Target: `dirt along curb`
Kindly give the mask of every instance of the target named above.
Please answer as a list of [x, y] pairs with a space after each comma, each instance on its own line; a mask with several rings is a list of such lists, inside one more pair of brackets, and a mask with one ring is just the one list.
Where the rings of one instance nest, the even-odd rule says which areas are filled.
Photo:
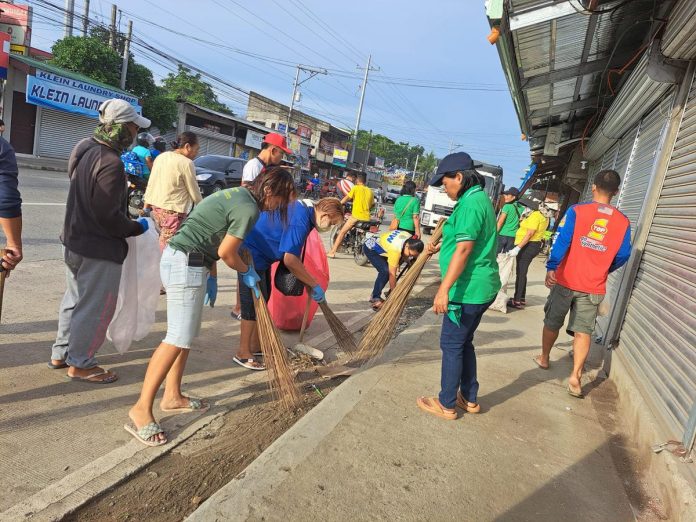
[[[264, 375], [250, 374], [245, 380], [246, 385], [261, 392], [252, 392], [219, 401], [204, 414], [189, 414], [177, 416], [178, 423], [166, 428], [171, 431], [181, 431], [170, 444], [157, 448], [146, 448], [135, 441], [131, 441], [0, 514], [0, 520], [24, 519], [53, 521], [142, 520], [165, 521], [182, 520], [218, 489], [226, 484], [242, 471], [269, 446], [346, 378], [339, 378], [328, 381], [321, 378], [311, 368], [298, 374], [298, 380], [302, 386], [304, 404], [299, 412], [284, 414], [278, 411], [264, 386]], [[430, 307], [434, 293], [432, 280], [416, 286], [399, 325], [397, 333], [409, 326]], [[330, 332], [323, 332], [305, 342], [332, 354], [336, 352], [335, 341]], [[370, 320], [375, 312], [365, 311], [354, 315], [345, 324], [351, 332], [358, 333]]]

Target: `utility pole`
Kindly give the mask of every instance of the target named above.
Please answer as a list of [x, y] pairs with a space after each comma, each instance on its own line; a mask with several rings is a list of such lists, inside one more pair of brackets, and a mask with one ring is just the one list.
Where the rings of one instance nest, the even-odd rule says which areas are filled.
[[117, 45], [116, 41], [117, 39], [116, 28], [117, 12], [117, 8], [116, 4], [112, 4], [111, 21], [110, 27], [109, 46], [115, 50]]
[[129, 51], [130, 43], [132, 32], [132, 27], [133, 23], [129, 19], [126, 39], [124, 44], [123, 59], [121, 73], [120, 86], [122, 90], [125, 90], [127, 73], [128, 67]]
[[357, 114], [356, 123], [353, 142], [350, 155], [349, 161], [353, 163], [357, 145], [358, 135], [360, 124], [364, 101], [367, 84], [368, 80], [369, 73], [371, 70], [376, 71], [380, 70], [377, 68], [371, 68], [371, 53], [368, 57], [367, 65], [365, 69], [365, 73], [361, 91], [360, 101]]
[[415, 161], [414, 172], [412, 180], [414, 180], [414, 182], [417, 175], [417, 171], [419, 159], [420, 155], [418, 154]]
[[[327, 75], [327, 70], [323, 68], [317, 68], [298, 64], [295, 78], [293, 86], [292, 98], [289, 107], [287, 122], [285, 133], [286, 139], [288, 138], [289, 134], [291, 118], [297, 94], [297, 90], [299, 86], [315, 76], [319, 74]], [[309, 76], [300, 82], [299, 80], [301, 70], [309, 74]]]
[[74, 12], [74, 0], [65, 0], [64, 30], [64, 37], [71, 37], [73, 34]]
[[368, 145], [365, 163], [363, 164], [362, 168], [362, 172], [364, 173], [369, 163], [370, 156], [371, 152], [371, 145], [373, 134], [372, 130], [369, 131], [369, 136]]
[[88, 33], [90, 4], [90, 0], [85, 0], [84, 10], [83, 23], [83, 36], [86, 37]]

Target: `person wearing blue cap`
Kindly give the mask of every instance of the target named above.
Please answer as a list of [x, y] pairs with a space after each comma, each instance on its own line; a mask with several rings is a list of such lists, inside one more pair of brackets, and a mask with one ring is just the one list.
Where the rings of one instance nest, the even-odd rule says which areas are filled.
[[441, 391], [438, 397], [421, 397], [417, 399], [417, 406], [426, 412], [447, 420], [457, 419], [456, 406], [465, 412], [476, 413], [481, 411], [477, 399], [479, 384], [477, 380], [476, 358], [473, 342], [474, 335], [485, 311], [494, 300], [501, 286], [496, 258], [497, 240], [496, 218], [492, 204], [484, 190], [485, 180], [475, 169], [476, 165], [468, 154], [460, 152], [446, 156], [440, 163], [436, 173], [429, 183], [433, 186], [443, 186], [449, 198], [457, 202], [451, 215], [444, 224], [441, 245], [428, 244], [428, 251], [432, 254], [440, 250], [439, 262], [442, 280], [434, 301], [433, 312], [444, 314], [440, 343], [442, 352]]
[[18, 188], [18, 169], [14, 149], [4, 138], [0, 137], [0, 224], [6, 240], [5, 253], [0, 261], [3, 270], [9, 271], [15, 268], [22, 259], [22, 242], [21, 238], [22, 220], [21, 198]]

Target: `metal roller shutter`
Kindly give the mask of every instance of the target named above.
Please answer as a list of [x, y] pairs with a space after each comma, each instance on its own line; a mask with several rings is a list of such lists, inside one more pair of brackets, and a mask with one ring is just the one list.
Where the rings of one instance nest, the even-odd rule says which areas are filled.
[[186, 126], [186, 130], [192, 131], [198, 136], [200, 147], [199, 156], [210, 154], [222, 155], [229, 156], [233, 156], [233, 147], [236, 140], [234, 137], [219, 133], [206, 129], [193, 126]]
[[[660, 152], [663, 132], [667, 122], [674, 97], [670, 95], [657, 107], [641, 121], [637, 136], [635, 128], [622, 139], [615, 168], [622, 178], [620, 193], [613, 203], [630, 219], [633, 235], [634, 235], [655, 166], [656, 160]], [[623, 267], [608, 276], [605, 299], [610, 307], [612, 313], [597, 318], [595, 336], [597, 342], [607, 345], [614, 341], [615, 336], [609, 329], [614, 311], [614, 306], [624, 273]]]
[[619, 150], [619, 142], [616, 142], [603, 156], [600, 161], [595, 162], [592, 166], [595, 170], [591, 171], [586, 184], [583, 195], [580, 201], [583, 202], [588, 202], [592, 201], [592, 184], [597, 173], [606, 169], [613, 169], [616, 162], [617, 154]]
[[230, 156], [232, 155], [231, 150], [231, 143], [224, 141], [218, 140], [211, 138], [207, 138], [207, 145], [206, 154], [212, 154]]
[[621, 344], [617, 353], [626, 363], [643, 394], [643, 398], [671, 434], [684, 435], [694, 403], [694, 391], [696, 387], [696, 308], [693, 303], [696, 292], [696, 87], [692, 86], [669, 165], [649, 230], [646, 244], [627, 309], [621, 332]]
[[589, 201], [587, 200], [592, 197], [591, 192], [591, 188], [594, 181], [595, 176], [600, 170], [601, 165], [601, 161], [595, 161], [590, 164], [588, 172], [588, 176], [586, 184], [582, 194], [579, 200], [581, 202]]
[[98, 120], [84, 116], [62, 111], [55, 110], [42, 107], [39, 122], [38, 140], [36, 151], [37, 156], [63, 159], [67, 159], [76, 143], [83, 139], [92, 135], [97, 124]]

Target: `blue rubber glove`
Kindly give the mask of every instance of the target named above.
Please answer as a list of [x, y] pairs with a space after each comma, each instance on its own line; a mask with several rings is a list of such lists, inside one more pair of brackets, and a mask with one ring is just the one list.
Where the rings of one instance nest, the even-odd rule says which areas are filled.
[[253, 290], [256, 297], [258, 300], [260, 297], [260, 292], [258, 288], [257, 284], [260, 280], [259, 276], [254, 269], [250, 264], [247, 271], [239, 274], [242, 276], [242, 281], [244, 285]]
[[217, 277], [209, 275], [207, 279], [206, 288], [206, 292], [204, 304], [210, 304], [210, 307], [213, 308], [217, 297], [218, 290]]
[[325, 301], [325, 291], [318, 285], [316, 285], [316, 286], [312, 288], [312, 293], [311, 295], [312, 299], [318, 303]]
[[140, 225], [142, 229], [142, 233], [144, 233], [148, 231], [149, 227], [149, 223], [147, 219], [143, 217], [141, 217], [136, 220]]

